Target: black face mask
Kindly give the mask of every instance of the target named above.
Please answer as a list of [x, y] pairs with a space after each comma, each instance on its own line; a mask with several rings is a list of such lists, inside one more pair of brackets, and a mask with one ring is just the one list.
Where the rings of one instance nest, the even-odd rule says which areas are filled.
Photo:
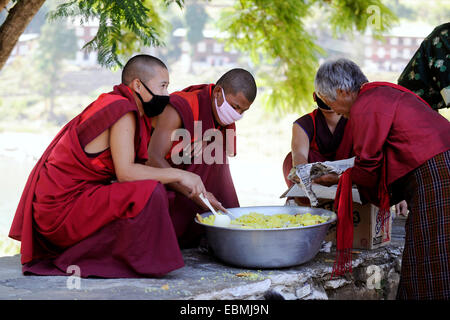
[[316, 102], [319, 108], [326, 110], [331, 110], [331, 108], [327, 105], [316, 95]]
[[162, 113], [165, 107], [169, 102], [170, 97], [165, 95], [155, 95], [141, 80], [141, 82], [148, 92], [153, 95], [152, 99], [148, 102], [144, 102], [140, 94], [136, 92], [136, 94], [142, 103], [145, 114], [149, 117], [153, 117], [157, 116]]

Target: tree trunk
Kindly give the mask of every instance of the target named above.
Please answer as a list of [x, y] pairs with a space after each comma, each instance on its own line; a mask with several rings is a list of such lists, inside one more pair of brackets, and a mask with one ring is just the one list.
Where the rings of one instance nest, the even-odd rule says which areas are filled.
[[[18, 42], [20, 36], [24, 31], [27, 26], [46, 0], [18, 0], [16, 4], [9, 11], [9, 13], [6, 19], [0, 28], [0, 70], [2, 69], [17, 42]], [[4, 0], [0, 0], [0, 4], [3, 4]]]

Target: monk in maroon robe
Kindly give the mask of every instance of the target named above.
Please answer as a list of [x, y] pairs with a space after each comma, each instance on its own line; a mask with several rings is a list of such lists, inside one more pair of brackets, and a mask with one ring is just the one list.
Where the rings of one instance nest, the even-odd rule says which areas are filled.
[[[195, 85], [171, 94], [170, 103], [161, 115], [156, 119], [149, 148], [149, 164], [156, 167], [167, 168], [176, 167], [200, 175], [207, 191], [206, 195], [212, 205], [215, 209], [223, 211], [227, 208], [239, 207], [239, 203], [230, 172], [227, 157], [235, 155], [235, 121], [239, 120], [245, 111], [249, 109], [256, 96], [256, 86], [254, 78], [248, 71], [237, 68], [227, 72], [214, 84]], [[181, 248], [197, 246], [204, 230], [194, 222], [195, 215], [209, 210], [199, 197], [189, 195], [186, 188], [177, 183], [168, 184], [169, 190], [169, 210]], [[174, 140], [172, 135], [176, 130], [180, 130], [189, 136], [188, 147], [192, 147], [190, 153], [183, 150], [182, 141]], [[205, 153], [213, 143], [216, 147], [211, 154]], [[208, 141], [207, 133], [219, 136]], [[177, 161], [179, 154], [185, 154], [184, 161]], [[205, 156], [213, 158], [208, 160]]]
[[[313, 93], [313, 97], [319, 107], [312, 112], [301, 117], [296, 120], [293, 125], [292, 132], [291, 152], [287, 155], [283, 163], [283, 175], [289, 188], [294, 183], [287, 178], [292, 168], [300, 164], [316, 162], [333, 161], [345, 159], [352, 157], [352, 142], [351, 129], [347, 123], [347, 119], [337, 114], [332, 110]], [[302, 204], [308, 204], [309, 202], [307, 198], [302, 198]]]
[[[397, 295], [397, 299], [450, 299], [450, 122], [435, 111], [421, 98], [404, 87], [386, 82], [369, 82], [356, 64], [346, 58], [324, 63], [316, 74], [315, 85], [318, 96], [337, 113], [348, 117], [352, 126], [353, 146], [356, 157], [354, 167], [347, 170], [341, 177], [351, 189], [352, 182], [357, 185], [362, 197], [380, 207], [381, 213], [401, 199], [405, 199], [410, 210], [405, 227], [406, 231], [405, 247], [403, 252], [401, 277]], [[329, 174], [315, 181], [327, 185], [341, 182], [337, 175]], [[340, 221], [345, 224], [346, 219], [341, 220], [338, 209], [338, 229]], [[348, 201], [345, 194], [342, 198], [346, 207]], [[351, 190], [344, 190], [340, 193], [351, 193]], [[348, 243], [351, 249], [351, 238]], [[344, 211], [342, 217], [346, 217]]]
[[112, 92], [101, 95], [80, 114], [70, 121], [55, 137], [33, 169], [26, 184], [12, 224], [9, 237], [21, 241], [21, 260], [24, 274], [53, 275], [67, 275], [69, 266], [78, 266], [81, 277], [132, 277], [161, 276], [184, 265], [174, 229], [169, 213], [167, 194], [163, 184], [178, 182], [195, 196], [206, 191], [199, 176], [182, 170], [153, 168], [145, 165], [150, 138], [151, 118], [161, 113], [169, 100], [167, 89], [169, 78], [167, 69], [163, 62], [153, 56], [139, 55], [129, 60], [122, 71], [122, 84], [115, 86]]

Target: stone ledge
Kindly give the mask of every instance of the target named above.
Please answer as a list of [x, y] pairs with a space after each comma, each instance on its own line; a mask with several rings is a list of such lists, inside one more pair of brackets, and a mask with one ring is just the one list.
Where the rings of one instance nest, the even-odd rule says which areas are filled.
[[31, 300], [35, 299], [44, 300], [93, 300], [97, 299], [106, 300], [141, 300], [177, 299], [192, 300], [226, 299], [230, 300], [283, 298], [284, 299], [395, 299], [401, 265], [401, 257], [403, 249], [403, 238], [401, 232], [393, 235], [393, 242], [388, 246], [374, 250], [354, 250], [353, 261], [353, 273], [344, 277], [330, 279], [335, 254], [334, 250], [330, 253], [319, 252], [315, 258], [306, 264], [289, 268], [266, 270], [252, 270], [224, 265], [202, 248], [182, 250], [186, 266], [161, 278], [121, 279], [79, 279], [79, 289], [70, 289], [70, 284], [74, 284], [74, 277], [48, 276], [24, 276], [21, 272], [19, 255], [0, 258], [0, 299], [14, 300], [18, 299]]

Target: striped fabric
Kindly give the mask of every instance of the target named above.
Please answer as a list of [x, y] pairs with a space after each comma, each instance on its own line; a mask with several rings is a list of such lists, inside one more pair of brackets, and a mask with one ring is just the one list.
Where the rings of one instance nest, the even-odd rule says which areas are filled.
[[450, 150], [433, 157], [418, 168], [413, 171], [405, 189], [407, 189], [407, 200], [410, 211], [405, 227], [406, 231], [406, 236], [402, 262], [401, 277], [396, 299], [422, 300], [437, 299], [450, 299]]

